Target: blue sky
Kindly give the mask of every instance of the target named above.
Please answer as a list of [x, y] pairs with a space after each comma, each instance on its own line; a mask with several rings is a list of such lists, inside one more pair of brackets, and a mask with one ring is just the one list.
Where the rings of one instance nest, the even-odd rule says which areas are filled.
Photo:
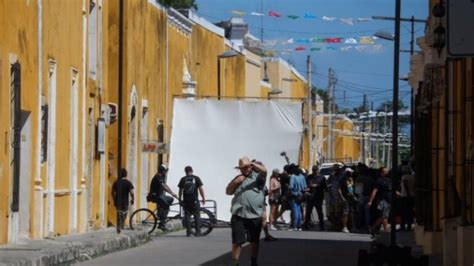
[[[342, 108], [350, 108], [360, 105], [363, 99], [363, 94], [367, 92], [369, 104], [373, 101], [376, 108], [382, 101], [392, 98], [393, 42], [378, 39], [376, 44], [384, 46], [380, 51], [369, 51], [360, 52], [353, 49], [347, 52], [341, 51], [339, 48], [347, 45], [328, 45], [339, 49], [314, 52], [309, 51], [311, 44], [296, 44], [268, 48], [276, 50], [292, 49], [301, 45], [308, 47], [306, 51], [287, 54], [281, 56], [292, 63], [302, 74], [306, 75], [306, 55], [311, 55], [314, 69], [313, 84], [321, 88], [326, 88], [328, 71], [329, 66], [335, 70], [339, 81], [336, 87], [336, 102]], [[395, 24], [391, 21], [381, 21], [375, 20], [350, 26], [336, 21], [332, 22], [326, 22], [320, 19], [302, 19], [306, 12], [321, 18], [324, 16], [342, 18], [353, 18], [370, 17], [374, 15], [383, 16], [394, 16], [395, 0], [263, 0], [263, 13], [267, 15], [269, 11], [274, 11], [283, 15], [296, 15], [301, 17], [295, 20], [284, 18], [263, 17], [264, 40], [282, 40], [320, 37], [318, 38], [355, 37], [370, 36], [378, 30], [393, 32]], [[248, 13], [261, 11], [261, 0], [197, 0], [198, 6], [198, 14], [213, 22], [230, 19], [232, 10], [238, 10]], [[426, 19], [428, 15], [428, 0], [402, 0], [402, 16]], [[261, 21], [259, 17], [247, 15], [243, 17], [249, 25], [251, 33], [260, 38]], [[410, 35], [410, 23], [402, 23], [401, 34], [401, 49], [409, 49]], [[401, 53], [400, 62], [400, 76], [407, 75], [409, 68], [409, 53]], [[410, 89], [405, 81], [400, 81], [400, 98], [408, 105], [410, 101]], [[416, 23], [415, 28], [417, 37], [422, 36], [424, 31], [424, 24]]]

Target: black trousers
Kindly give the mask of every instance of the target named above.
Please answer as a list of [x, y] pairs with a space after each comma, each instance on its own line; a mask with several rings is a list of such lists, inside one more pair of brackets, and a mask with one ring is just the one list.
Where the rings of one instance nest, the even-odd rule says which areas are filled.
[[159, 197], [156, 202], [157, 204], [158, 210], [159, 228], [162, 229], [166, 228], [166, 219], [167, 219], [170, 208], [170, 206], [173, 202], [173, 198], [169, 196], [161, 196], [163, 197]]
[[413, 197], [402, 197], [401, 199], [402, 203], [401, 218], [401, 228], [403, 229], [408, 228], [406, 229], [411, 229], [412, 226], [414, 221], [414, 214], [415, 198]]
[[311, 219], [313, 208], [316, 208], [317, 213], [320, 226], [321, 229], [324, 228], [324, 219], [323, 212], [322, 208], [323, 200], [308, 200], [306, 203], [306, 211], [304, 224], [309, 225], [311, 221]]
[[197, 201], [193, 203], [185, 203], [183, 204], [184, 214], [184, 224], [186, 228], [187, 234], [189, 236], [192, 232], [192, 227], [193, 225], [191, 221], [191, 216], [195, 217], [194, 218], [194, 224], [196, 235], [197, 236], [201, 235], [201, 224], [200, 209], [200, 205], [199, 201]]

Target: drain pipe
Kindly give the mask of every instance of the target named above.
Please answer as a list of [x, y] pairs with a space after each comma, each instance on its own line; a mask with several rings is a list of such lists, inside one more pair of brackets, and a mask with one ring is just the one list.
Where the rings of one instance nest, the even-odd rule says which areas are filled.
[[117, 148], [118, 146], [117, 161], [117, 179], [119, 178], [120, 172], [122, 168], [122, 137], [123, 103], [123, 51], [124, 47], [123, 43], [124, 15], [124, 0], [120, 0], [119, 7], [119, 51], [118, 74], [118, 119], [118, 143]]

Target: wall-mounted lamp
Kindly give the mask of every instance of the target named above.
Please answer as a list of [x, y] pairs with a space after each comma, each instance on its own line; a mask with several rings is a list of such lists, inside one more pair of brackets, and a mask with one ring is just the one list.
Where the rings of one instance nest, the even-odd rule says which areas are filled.
[[433, 32], [434, 34], [434, 39], [433, 48], [436, 48], [438, 52], [438, 56], [440, 56], [442, 51], [445, 46], [446, 40], [446, 30], [442, 25], [438, 25], [434, 30]]
[[443, 26], [441, 18], [442, 19], [446, 14], [446, 9], [444, 5], [443, 0], [441, 0], [432, 8], [432, 12], [433, 16], [439, 19], [439, 25], [435, 28], [433, 32], [434, 36], [433, 48], [435, 48], [438, 52], [438, 56], [441, 56], [442, 50], [444, 49], [446, 42], [446, 30]]
[[433, 16], [439, 18], [444, 17], [446, 13], [446, 9], [442, 1], [441, 1], [435, 5], [432, 9], [432, 12]]
[[271, 95], [275, 95], [283, 93], [284, 92], [280, 89], [273, 89], [269, 91], [268, 90], [267, 98], [268, 96], [268, 100], [270, 100]]

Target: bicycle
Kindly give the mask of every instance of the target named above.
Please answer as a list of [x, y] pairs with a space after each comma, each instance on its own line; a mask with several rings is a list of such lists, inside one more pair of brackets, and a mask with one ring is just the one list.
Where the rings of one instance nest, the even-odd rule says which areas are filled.
[[[129, 225], [131, 230], [139, 230], [148, 231], [148, 234], [152, 234], [156, 228], [159, 222], [158, 213], [159, 209], [156, 206], [153, 211], [147, 208], [141, 208], [134, 211], [131, 215], [129, 219]], [[204, 236], [209, 234], [213, 229], [217, 222], [216, 216], [206, 207], [200, 207], [201, 229], [201, 235]], [[166, 218], [166, 223], [173, 219], [177, 219], [182, 220], [184, 226], [184, 217], [182, 214], [182, 202], [178, 202], [170, 205], [170, 212], [173, 205], [174, 206], [181, 205], [178, 214], [174, 216]], [[191, 221], [192, 234], [196, 236], [195, 227], [195, 221], [194, 216], [191, 216], [190, 223]], [[209, 200], [205, 202], [210, 202], [214, 204], [214, 207], [208, 207], [216, 210], [216, 201]]]

